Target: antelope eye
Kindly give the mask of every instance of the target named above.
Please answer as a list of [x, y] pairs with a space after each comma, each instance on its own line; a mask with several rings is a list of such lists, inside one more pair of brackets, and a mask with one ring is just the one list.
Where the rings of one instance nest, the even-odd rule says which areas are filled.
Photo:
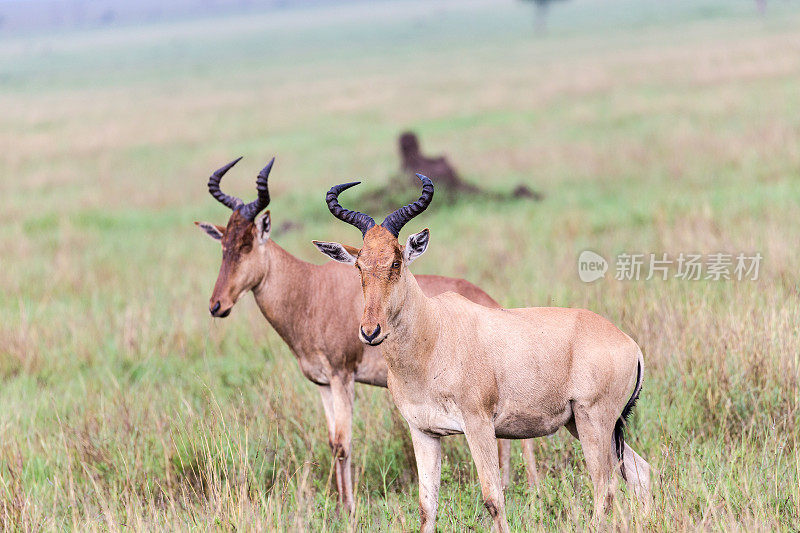
[[391, 264], [392, 268], [396, 269], [400, 267], [400, 262], [398, 261], [396, 261]]

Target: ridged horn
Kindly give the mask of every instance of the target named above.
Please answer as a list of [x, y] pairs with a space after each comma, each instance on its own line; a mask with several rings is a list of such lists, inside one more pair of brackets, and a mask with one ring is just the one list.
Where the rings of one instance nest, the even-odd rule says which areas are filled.
[[242, 200], [236, 197], [227, 195], [222, 192], [220, 188], [220, 182], [225, 173], [243, 158], [239, 157], [216, 171], [210, 176], [208, 183], [208, 189], [211, 195], [218, 201], [230, 209], [235, 210], [243, 205]]
[[267, 207], [270, 202], [270, 197], [268, 187], [268, 178], [276, 158], [273, 157], [270, 161], [261, 171], [256, 179], [257, 191], [258, 195], [256, 200], [245, 205], [240, 208], [240, 212], [245, 219], [254, 220], [258, 213]]
[[333, 186], [328, 192], [326, 196], [326, 202], [331, 213], [337, 218], [358, 228], [364, 234], [375, 225], [375, 221], [369, 216], [359, 212], [346, 209], [341, 206], [338, 202], [338, 195], [343, 191], [361, 183], [359, 182], [352, 182]]
[[388, 215], [380, 225], [385, 228], [397, 238], [400, 231], [407, 222], [424, 211], [428, 206], [433, 198], [434, 190], [433, 182], [427, 177], [418, 173], [415, 175], [423, 182], [421, 195], [418, 200], [399, 209]]

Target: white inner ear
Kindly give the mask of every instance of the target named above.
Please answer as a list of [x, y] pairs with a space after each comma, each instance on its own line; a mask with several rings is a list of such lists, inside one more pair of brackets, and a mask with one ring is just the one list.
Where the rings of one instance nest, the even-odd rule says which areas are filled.
[[267, 211], [257, 219], [256, 224], [258, 235], [259, 240], [262, 244], [266, 242], [269, 238], [271, 229], [271, 220], [270, 213]]
[[334, 242], [327, 242], [313, 241], [314, 245], [324, 254], [336, 261], [347, 264], [355, 264], [356, 258], [348, 252], [342, 244]]
[[420, 232], [409, 236], [404, 251], [404, 257], [407, 264], [410, 264], [426, 250], [429, 242], [429, 230], [426, 228]]
[[200, 228], [204, 230], [209, 236], [216, 240], [221, 240], [223, 235], [215, 226], [206, 222], [202, 222], [197, 224]]

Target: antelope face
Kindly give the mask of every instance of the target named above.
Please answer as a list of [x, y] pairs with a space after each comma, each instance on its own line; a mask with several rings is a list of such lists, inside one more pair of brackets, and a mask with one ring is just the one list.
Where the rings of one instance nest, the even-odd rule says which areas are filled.
[[407, 266], [424, 252], [429, 240], [429, 229], [410, 236], [405, 247], [400, 246], [397, 238], [382, 226], [374, 226], [364, 235], [364, 245], [360, 250], [340, 243], [313, 241], [320, 251], [337, 261], [354, 265], [360, 272], [364, 301], [364, 311], [359, 330], [359, 337], [365, 344], [378, 345], [390, 335], [394, 319], [403, 308], [405, 292], [401, 288], [408, 275]]
[[265, 256], [265, 245], [269, 238], [271, 224], [269, 212], [257, 216], [269, 204], [268, 177], [275, 158], [259, 173], [257, 180], [258, 198], [253, 202], [246, 204], [239, 199], [222, 193], [220, 183], [222, 176], [241, 159], [241, 157], [216, 171], [209, 180], [208, 185], [209, 191], [214, 198], [233, 211], [226, 227], [200, 222], [194, 222], [209, 235], [221, 243], [223, 255], [218, 277], [209, 304], [209, 311], [213, 317], [225, 317], [229, 315], [233, 306], [243, 293], [256, 287], [262, 280], [268, 267]]
[[197, 225], [213, 238], [221, 242], [222, 250], [222, 260], [219, 272], [209, 304], [209, 311], [213, 317], [227, 317], [242, 294], [256, 287], [264, 277], [268, 265], [264, 253], [264, 247], [269, 237], [271, 223], [268, 211], [257, 218], [255, 222], [246, 219], [238, 211], [234, 211], [225, 228], [207, 223], [196, 222]]
[[378, 345], [390, 335], [397, 316], [403, 308], [405, 291], [402, 287], [410, 275], [407, 266], [424, 252], [429, 241], [429, 229], [410, 235], [404, 248], [399, 245], [398, 236], [399, 231], [405, 223], [427, 207], [433, 195], [433, 185], [427, 177], [420, 176], [424, 184], [422, 197], [416, 202], [400, 209], [388, 216], [378, 227], [371, 218], [361, 213], [345, 210], [338, 205], [337, 197], [341, 191], [356, 184], [347, 184], [332, 188], [328, 195], [328, 207], [335, 216], [361, 229], [364, 236], [361, 250], [338, 243], [314, 241], [318, 249], [334, 260], [356, 266], [360, 273], [364, 299], [364, 311], [359, 330], [359, 337], [365, 344]]
[[357, 257], [355, 265], [360, 272], [364, 299], [364, 311], [360, 325], [359, 337], [367, 344], [376, 345], [383, 341], [389, 334], [388, 318], [391, 314], [390, 304], [396, 302], [395, 290], [403, 273], [402, 254], [397, 239], [381, 226], [374, 226], [364, 236], [364, 245]]

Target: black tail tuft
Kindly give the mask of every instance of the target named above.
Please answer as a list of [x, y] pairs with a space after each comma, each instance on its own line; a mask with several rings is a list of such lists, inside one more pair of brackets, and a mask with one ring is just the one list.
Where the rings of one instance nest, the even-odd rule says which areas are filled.
[[616, 423], [613, 434], [617, 456], [621, 466], [622, 477], [626, 480], [624, 465], [624, 429], [627, 424], [627, 420], [637, 401], [642, 387], [642, 368], [641, 360], [637, 362], [637, 378], [635, 387], [633, 392]]

